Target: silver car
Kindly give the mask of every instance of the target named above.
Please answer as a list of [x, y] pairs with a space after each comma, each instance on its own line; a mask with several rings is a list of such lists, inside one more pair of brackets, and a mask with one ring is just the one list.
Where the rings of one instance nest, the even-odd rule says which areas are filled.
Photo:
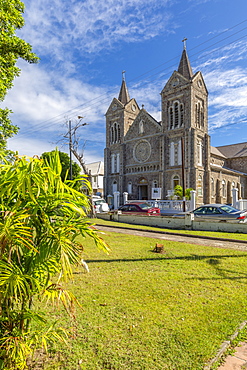
[[194, 214], [195, 218], [199, 220], [199, 219], [206, 220], [221, 222], [232, 222], [243, 223], [247, 222], [247, 211], [241, 211], [231, 206], [222, 204], [206, 204], [195, 209], [194, 211], [190, 212], [190, 213]]

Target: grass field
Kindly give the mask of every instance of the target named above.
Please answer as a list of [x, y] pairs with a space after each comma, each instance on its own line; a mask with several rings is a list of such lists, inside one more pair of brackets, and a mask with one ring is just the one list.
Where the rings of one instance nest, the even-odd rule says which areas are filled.
[[75, 294], [82, 306], [76, 310], [76, 322], [70, 321], [61, 307], [53, 309], [41, 305], [36, 309], [46, 311], [49, 322], [58, 320], [58, 324], [70, 329], [72, 333], [67, 345], [57, 344], [43, 368], [47, 370], [101, 370], [105, 369], [120, 370], [200, 370], [208, 360], [214, 356], [221, 343], [229, 338], [241, 322], [247, 319], [247, 293], [246, 289], [247, 271], [247, 253], [245, 252], [192, 245], [161, 240], [165, 250], [164, 255], [151, 252], [158, 240], [122, 234], [113, 233], [102, 235], [111, 247], [111, 253], [107, 255], [95, 249], [90, 240], [83, 242], [86, 251], [84, 258], [88, 263], [91, 273], [85, 274], [79, 267], [75, 269], [74, 282], [69, 284], [69, 289]]

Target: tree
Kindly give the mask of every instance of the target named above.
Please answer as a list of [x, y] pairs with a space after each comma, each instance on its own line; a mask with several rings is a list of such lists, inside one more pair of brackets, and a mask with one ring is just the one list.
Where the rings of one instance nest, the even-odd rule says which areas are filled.
[[[45, 347], [50, 340], [56, 341], [63, 338], [63, 330], [58, 331], [44, 327], [46, 321], [42, 314], [35, 310], [35, 301], [43, 299], [62, 302], [67, 312], [71, 312], [76, 299], [64, 286], [65, 281], [73, 278], [72, 265], [81, 262], [83, 246], [77, 236], [91, 237], [97, 246], [105, 251], [109, 249], [107, 245], [87, 223], [84, 210], [90, 207], [88, 199], [86, 195], [75, 190], [67, 180], [62, 181], [61, 176], [62, 168], [57, 151], [52, 151], [48, 161], [37, 158], [31, 158], [17, 157], [15, 163], [0, 163], [0, 369], [11, 370], [25, 370], [28, 356], [42, 343]], [[42, 325], [38, 332], [33, 332], [30, 324], [34, 319]]]
[[[62, 181], [69, 180], [70, 178], [70, 158], [68, 154], [60, 151], [58, 151], [59, 156], [61, 165], [62, 166], [61, 175]], [[74, 180], [79, 180], [72, 183], [76, 186], [77, 191], [78, 190], [82, 187], [81, 181], [81, 169], [79, 165], [76, 162], [72, 161], [72, 176]], [[50, 152], [44, 152], [41, 156], [42, 159], [44, 159], [49, 162], [52, 157], [52, 155], [51, 154], [56, 152], [56, 150], [54, 150]]]
[[[178, 198], [179, 199], [183, 199], [183, 189], [181, 185], [176, 185], [174, 189], [174, 196], [175, 194]], [[190, 192], [194, 189], [191, 188], [187, 188], [185, 191], [185, 196], [187, 200], [190, 200], [191, 196]]]
[[[22, 15], [24, 11], [24, 5], [22, 1], [18, 0], [1, 0], [0, 5], [0, 81], [0, 101], [3, 101], [8, 91], [13, 85], [14, 78], [20, 74], [20, 70], [16, 65], [17, 60], [20, 58], [30, 63], [37, 63], [39, 59], [32, 51], [31, 45], [15, 35], [16, 29], [21, 29], [24, 25], [24, 19]], [[18, 132], [18, 127], [12, 124], [9, 115], [12, 111], [7, 108], [4, 109], [0, 109], [0, 151], [6, 150], [6, 140]]]

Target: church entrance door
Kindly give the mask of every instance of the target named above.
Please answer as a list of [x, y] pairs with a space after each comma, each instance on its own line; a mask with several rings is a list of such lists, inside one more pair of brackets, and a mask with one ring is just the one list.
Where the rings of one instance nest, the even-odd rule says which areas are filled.
[[148, 181], [144, 178], [143, 178], [139, 181], [138, 186], [138, 199], [141, 200], [147, 200], [148, 198]]
[[139, 188], [138, 194], [139, 192], [139, 200], [147, 200], [148, 198], [148, 186], [146, 185], [139, 185], [138, 189]]

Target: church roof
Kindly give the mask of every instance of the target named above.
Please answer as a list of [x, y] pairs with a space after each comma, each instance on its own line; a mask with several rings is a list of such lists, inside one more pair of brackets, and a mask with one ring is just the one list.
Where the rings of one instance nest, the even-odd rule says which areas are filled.
[[127, 87], [125, 80], [123, 79], [118, 99], [121, 103], [125, 105], [126, 104], [130, 101], [130, 98]]
[[243, 142], [245, 143], [231, 144], [233, 145], [220, 146], [216, 148], [225, 156], [225, 157], [230, 158], [247, 157], [247, 142]]
[[184, 47], [180, 61], [178, 69], [178, 72], [183, 76], [188, 79], [191, 79], [193, 75], [192, 69], [190, 64], [188, 56], [185, 48]]
[[226, 158], [224, 154], [221, 153], [218, 149], [218, 148], [211, 146], [211, 154], [214, 155]]

